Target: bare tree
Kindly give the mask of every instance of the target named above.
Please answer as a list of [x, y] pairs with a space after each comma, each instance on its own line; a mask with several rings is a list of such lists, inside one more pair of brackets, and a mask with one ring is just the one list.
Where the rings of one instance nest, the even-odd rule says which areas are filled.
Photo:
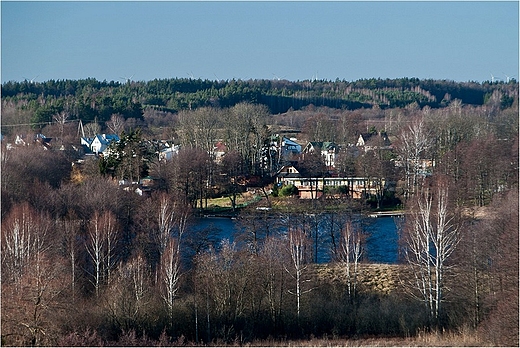
[[177, 154], [168, 169], [168, 177], [169, 187], [173, 194], [177, 196], [179, 201], [186, 205], [190, 204], [192, 207], [196, 207], [199, 200], [201, 209], [203, 206], [203, 201], [208, 192], [211, 168], [213, 163], [210, 159], [208, 153], [200, 149], [194, 148], [184, 148]]
[[316, 201], [318, 197], [318, 185], [319, 179], [323, 177], [326, 171], [326, 168], [324, 159], [320, 152], [321, 151], [311, 151], [313, 152], [304, 153], [300, 155], [299, 164], [298, 162], [299, 167], [303, 172], [309, 179], [309, 184], [310, 188], [311, 198], [314, 209], [316, 206]]
[[[251, 293], [251, 285], [253, 277], [253, 267], [251, 267], [252, 254], [247, 251], [241, 251], [237, 250], [235, 243], [231, 243], [225, 238], [220, 245], [220, 250], [216, 251], [212, 248], [208, 251], [197, 256], [196, 260], [197, 266], [196, 270], [197, 286], [200, 290], [199, 296], [203, 297], [206, 304], [206, 319], [209, 342], [212, 331], [218, 331], [224, 334], [224, 339], [229, 340], [235, 339], [234, 328], [238, 320], [246, 317], [246, 312], [252, 304], [247, 300], [256, 295]], [[212, 314], [215, 319], [214, 323], [215, 329], [211, 329], [211, 320]]]
[[236, 206], [236, 202], [237, 196], [240, 191], [239, 181], [242, 175], [248, 174], [243, 171], [243, 160], [239, 152], [233, 150], [226, 153], [222, 161], [222, 171], [221, 173], [226, 175], [220, 175], [224, 178], [222, 184], [229, 195], [233, 211], [235, 210]]
[[322, 113], [318, 113], [308, 118], [303, 126], [303, 132], [307, 135], [310, 140], [315, 141], [332, 141], [336, 139], [337, 135], [337, 129], [334, 124], [329, 115]]
[[358, 267], [363, 251], [362, 243], [363, 239], [362, 233], [354, 227], [352, 221], [347, 221], [341, 230], [340, 235], [340, 262], [344, 265], [346, 274], [348, 295], [350, 297], [356, 293], [357, 287]]
[[88, 137], [92, 138], [93, 137], [101, 132], [101, 128], [99, 124], [96, 122], [93, 122], [86, 124], [84, 127], [85, 136]]
[[404, 256], [413, 271], [414, 279], [410, 283], [410, 292], [424, 303], [428, 311], [431, 320], [438, 325], [442, 310], [442, 304], [445, 300], [445, 293], [446, 289], [445, 276], [450, 267], [448, 262], [458, 243], [460, 237], [459, 228], [456, 223], [455, 217], [449, 206], [448, 189], [447, 185], [440, 184], [434, 189], [427, 187], [420, 193], [415, 201], [409, 206], [409, 214], [404, 232]]
[[2, 272], [4, 280], [16, 280], [20, 278], [29, 262], [34, 255], [39, 252], [43, 252], [48, 247], [47, 238], [47, 234], [50, 228], [50, 222], [47, 218], [37, 213], [27, 202], [14, 207], [3, 222], [1, 232], [2, 237], [1, 241], [2, 261]]
[[63, 144], [63, 138], [64, 128], [65, 124], [70, 116], [70, 113], [66, 111], [61, 111], [53, 116], [53, 119], [58, 125], [60, 133], [60, 140]]
[[180, 270], [180, 244], [177, 238], [170, 237], [167, 244], [162, 253], [160, 263], [160, 274], [162, 293], [161, 295], [167, 307], [170, 323], [172, 323], [173, 317], [174, 300], [175, 300], [179, 288]]
[[208, 107], [203, 107], [192, 111], [183, 111], [179, 113], [179, 133], [182, 147], [186, 147], [197, 148], [206, 151], [213, 159], [214, 143], [217, 138], [217, 131], [219, 124], [220, 110]]
[[400, 133], [400, 141], [398, 151], [405, 167], [405, 174], [406, 178], [405, 197], [407, 198], [412, 194], [416, 192], [419, 184], [418, 180], [421, 167], [421, 160], [425, 159], [425, 157], [432, 144], [431, 137], [426, 128], [422, 118], [415, 120], [405, 129]]
[[7, 283], [2, 280], [2, 345], [6, 337], [10, 344], [18, 346], [52, 346], [60, 333], [60, 319], [64, 317], [63, 309], [64, 305], [63, 293], [66, 286], [64, 279], [64, 268], [60, 258], [53, 257], [51, 252], [39, 250], [32, 254], [25, 268], [24, 274], [14, 283]]
[[62, 251], [65, 257], [69, 260], [70, 272], [70, 279], [71, 293], [73, 302], [74, 302], [76, 291], [77, 274], [76, 273], [77, 268], [77, 264], [80, 254], [80, 247], [79, 236], [81, 221], [79, 220], [66, 218], [60, 221], [59, 220], [58, 228], [61, 229], [62, 243]]
[[110, 132], [118, 135], [122, 133], [124, 129], [125, 124], [125, 120], [121, 114], [112, 114], [110, 120], [105, 123]]
[[166, 194], [162, 194], [159, 199], [159, 204], [157, 216], [158, 225], [157, 242], [158, 240], [159, 250], [161, 251], [165, 250], [168, 244], [174, 228], [175, 224], [174, 204], [170, 198]]
[[147, 307], [149, 290], [151, 286], [150, 277], [150, 271], [145, 259], [141, 253], [138, 253], [125, 263], [121, 262], [114, 273], [114, 278], [107, 291], [104, 295], [106, 307], [112, 320], [123, 330], [129, 330], [135, 328], [145, 316]]
[[62, 306], [62, 296], [65, 285], [63, 274], [64, 270], [62, 260], [55, 254], [49, 239], [52, 231], [52, 221], [47, 217], [37, 212], [26, 203], [14, 207], [3, 222], [1, 232], [2, 280], [1, 284], [2, 290], [1, 304], [2, 308], [2, 340], [9, 336], [10, 344], [23, 346], [50, 345], [57, 333], [56, 316]]
[[170, 321], [173, 319], [173, 311], [174, 301], [177, 296], [181, 274], [181, 243], [186, 230], [191, 211], [188, 207], [178, 202], [174, 202], [168, 195], [164, 194], [159, 197], [158, 216], [157, 214], [158, 226], [157, 241], [160, 255], [159, 266], [159, 280], [161, 295], [167, 307]]
[[146, 294], [149, 288], [149, 270], [146, 261], [141, 253], [138, 253], [126, 266], [127, 270], [129, 273], [132, 283], [132, 292], [134, 296], [136, 305], [135, 306], [137, 312], [141, 310], [145, 303], [143, 302]]
[[297, 307], [296, 305], [298, 321], [300, 317], [301, 307], [301, 297], [313, 289], [304, 289], [304, 284], [310, 281], [310, 279], [305, 278], [304, 273], [308, 265], [308, 255], [311, 242], [303, 230], [299, 229], [291, 229], [288, 233], [288, 245], [291, 258], [291, 269], [285, 267], [286, 270], [295, 281], [295, 291], [291, 290], [288, 292], [296, 297]]
[[[485, 299], [485, 310], [488, 314], [480, 324], [479, 331], [494, 344], [508, 346], [519, 346], [519, 340], [519, 261], [519, 235], [518, 231], [519, 221], [519, 204], [518, 190], [514, 189], [494, 196], [491, 208], [493, 212], [489, 218], [486, 234], [490, 241], [482, 246], [485, 250], [492, 249], [487, 260], [490, 273], [482, 280], [489, 280], [488, 293]], [[493, 247], [489, 248], [490, 243]]]
[[91, 281], [95, 289], [96, 296], [99, 296], [100, 287], [105, 283], [110, 283], [111, 272], [115, 265], [116, 259], [115, 250], [116, 252], [117, 230], [117, 223], [114, 215], [108, 211], [102, 214], [96, 211], [89, 224], [87, 233], [86, 248], [88, 254], [93, 264], [92, 279]]
[[260, 251], [258, 260], [262, 266], [260, 269], [262, 274], [262, 279], [264, 283], [263, 289], [267, 300], [271, 320], [273, 325], [276, 325], [280, 319], [282, 312], [282, 307], [285, 291], [284, 264], [286, 253], [278, 238], [274, 236], [269, 236], [264, 242]]
[[259, 166], [261, 158], [261, 151], [265, 140], [268, 136], [268, 130], [266, 125], [266, 121], [269, 114], [267, 108], [262, 105], [256, 105], [248, 103], [239, 103], [226, 111], [224, 124], [225, 128], [225, 140], [229, 151], [235, 151], [239, 153], [243, 163], [244, 171], [250, 173], [255, 174]]

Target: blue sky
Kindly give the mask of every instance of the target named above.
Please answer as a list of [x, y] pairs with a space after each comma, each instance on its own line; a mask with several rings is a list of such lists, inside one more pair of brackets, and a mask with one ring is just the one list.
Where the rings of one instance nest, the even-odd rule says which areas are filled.
[[214, 79], [266, 79], [283, 78], [294, 81], [315, 78], [331, 80], [339, 79], [351, 81], [363, 78], [388, 78], [409, 77], [473, 81], [491, 80], [491, 74], [504, 80], [506, 74], [518, 80], [519, 60], [519, 2], [415, 2], [349, 2], [129, 2], [16, 2], [1, 1], [1, 82], [12, 81], [91, 78], [120, 81], [126, 77], [142, 81], [170, 77]]

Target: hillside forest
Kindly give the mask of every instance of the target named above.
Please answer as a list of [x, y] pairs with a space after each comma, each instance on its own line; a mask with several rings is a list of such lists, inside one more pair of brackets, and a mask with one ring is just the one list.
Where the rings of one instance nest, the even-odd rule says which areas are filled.
[[[106, 82], [93, 79], [8, 82], [1, 85], [1, 345], [34, 346], [284, 345], [295, 340], [303, 345], [315, 338], [341, 345], [371, 338], [403, 345], [422, 345], [414, 339], [428, 335], [455, 337], [454, 345], [519, 345], [519, 281], [518, 218], [519, 82], [459, 82], [409, 78], [348, 81], [227, 80], [216, 81], [174, 78], [149, 81]], [[388, 210], [401, 212], [397, 219], [399, 252], [397, 265], [368, 264], [365, 253], [367, 215]], [[367, 178], [376, 185], [357, 198], [346, 187], [324, 188], [322, 196], [300, 199], [297, 188], [276, 183], [278, 169], [291, 165], [309, 178]], [[334, 166], [317, 152], [301, 153], [282, 159], [279, 148], [286, 138], [303, 145], [334, 143], [337, 149]], [[195, 228], [205, 214], [226, 213], [241, 227], [232, 240], [220, 239], [216, 227]], [[95, 154], [81, 145], [81, 138], [93, 138], [101, 133], [118, 135], [104, 154]], [[327, 251], [331, 261], [326, 264], [316, 262], [318, 249]], [[170, 159], [159, 158], [164, 148], [176, 149]], [[229, 201], [229, 208], [220, 211], [216, 199]]]

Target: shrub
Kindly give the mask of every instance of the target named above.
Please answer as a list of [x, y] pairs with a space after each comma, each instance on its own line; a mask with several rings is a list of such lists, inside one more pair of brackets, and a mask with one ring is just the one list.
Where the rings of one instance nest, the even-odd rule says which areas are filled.
[[282, 187], [282, 188], [279, 192], [280, 196], [284, 197], [289, 196], [297, 195], [298, 194], [298, 190], [295, 185], [290, 184], [292, 185], [287, 185]]

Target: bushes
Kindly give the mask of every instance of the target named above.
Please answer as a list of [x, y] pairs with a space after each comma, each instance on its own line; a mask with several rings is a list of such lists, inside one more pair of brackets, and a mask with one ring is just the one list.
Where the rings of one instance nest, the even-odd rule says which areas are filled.
[[281, 188], [281, 190], [279, 190], [279, 195], [282, 197], [293, 196], [298, 194], [298, 190], [295, 185], [290, 184], [292, 185], [286, 185]]

